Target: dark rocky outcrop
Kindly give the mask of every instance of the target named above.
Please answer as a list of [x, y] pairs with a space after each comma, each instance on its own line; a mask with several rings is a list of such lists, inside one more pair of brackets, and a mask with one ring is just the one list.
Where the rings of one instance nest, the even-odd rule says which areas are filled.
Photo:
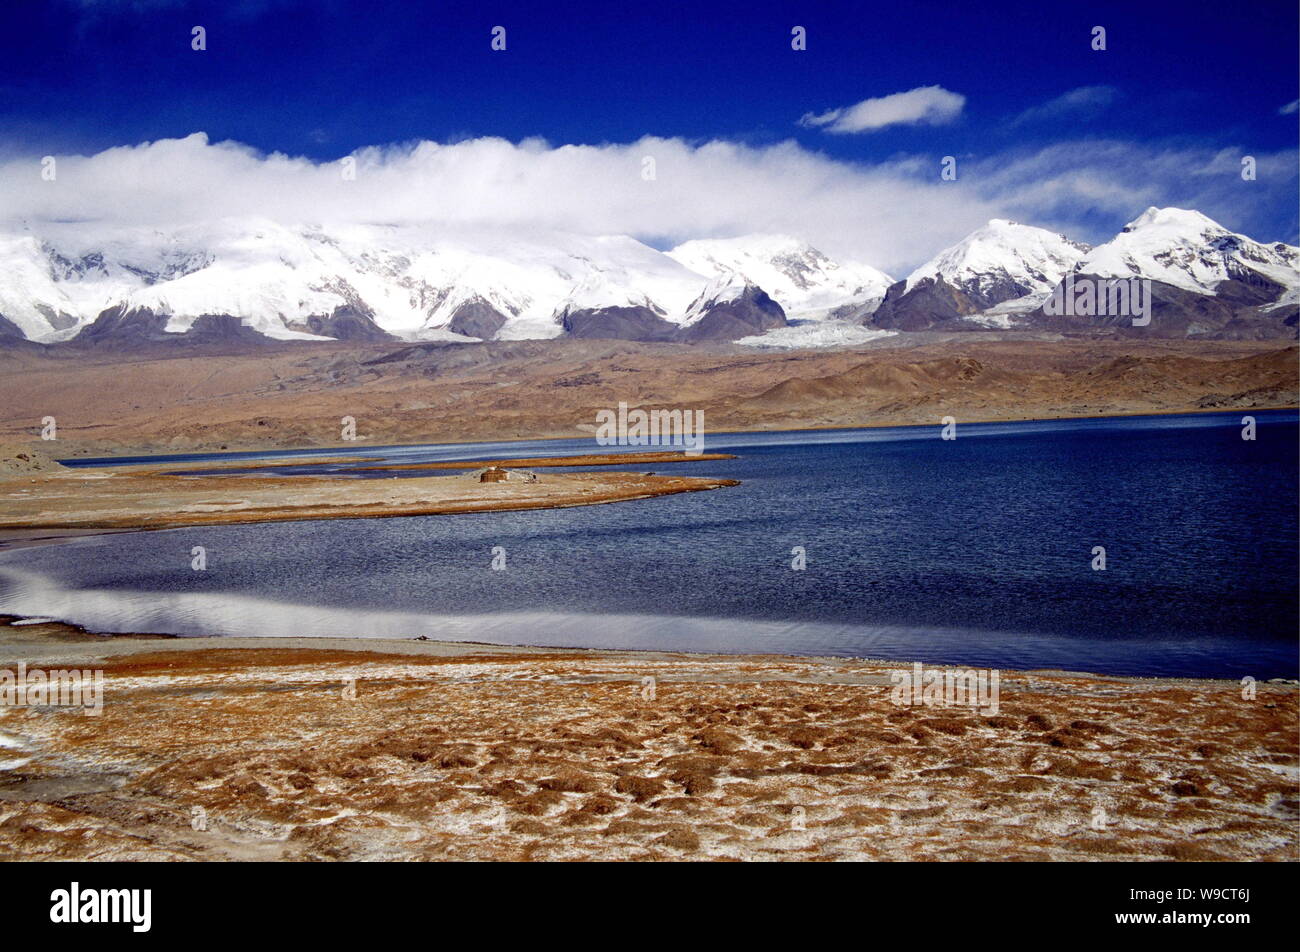
[[863, 323], [884, 329], [911, 331], [930, 330], [940, 326], [946, 329], [979, 329], [974, 325], [959, 319], [965, 316], [975, 314], [984, 309], [964, 291], [948, 283], [941, 277], [921, 279], [910, 291], [906, 290], [906, 282], [900, 281], [890, 287], [880, 305]]
[[25, 335], [17, 325], [0, 313], [0, 344], [25, 341], [26, 339]]
[[193, 345], [218, 343], [269, 344], [274, 342], [231, 315], [202, 315], [195, 319], [190, 328], [185, 333], [169, 333], [165, 329], [170, 318], [165, 314], [159, 314], [148, 308], [129, 309], [121, 305], [105, 310], [73, 339], [75, 344], [121, 348], [157, 344], [174, 344]]
[[176, 337], [164, 332], [169, 319], [166, 314], [159, 314], [148, 308], [129, 308], [124, 305], [118, 305], [101, 312], [94, 321], [82, 329], [74, 339], [79, 344], [123, 344], [156, 342]]
[[1220, 297], [1249, 304], [1265, 304], [1277, 301], [1288, 289], [1284, 286], [1255, 270], [1244, 267], [1234, 267], [1230, 265], [1228, 269], [1229, 280], [1219, 283], [1215, 288], [1215, 293]]
[[759, 287], [747, 284], [739, 296], [728, 300], [717, 300], [710, 302], [696, 302], [691, 310], [703, 315], [679, 331], [679, 339], [689, 342], [706, 341], [728, 341], [759, 334], [771, 329], [787, 326], [789, 322], [781, 306]]
[[[1297, 306], [1269, 307], [1285, 289], [1252, 271], [1246, 281], [1236, 277], [1218, 284], [1213, 295], [1196, 293], [1158, 281], [1150, 281], [1150, 323], [1134, 327], [1132, 314], [1049, 314], [1043, 306], [1023, 316], [1026, 327], [1070, 333], [1099, 333], [1125, 337], [1259, 340], [1297, 337]], [[1089, 281], [1095, 287], [1105, 287], [1109, 279], [1093, 275], [1079, 274], [1073, 276], [1074, 287]]]
[[[242, 322], [240, 318], [227, 314], [207, 314], [197, 317], [186, 331], [179, 333], [165, 331], [171, 316], [158, 313], [149, 308], [128, 308], [119, 305], [105, 310], [73, 339], [76, 344], [121, 348], [157, 344], [190, 345], [229, 344], [271, 346], [280, 343]], [[370, 316], [347, 305], [341, 305], [328, 315], [313, 315], [305, 320], [289, 325], [290, 329], [349, 341], [390, 341], [396, 339], [378, 327]]]
[[[1051, 314], [1042, 306], [1014, 317], [1017, 330], [1157, 338], [1256, 339], [1296, 338], [1297, 306], [1270, 307], [1287, 289], [1255, 271], [1241, 268], [1228, 280], [1220, 283], [1213, 294], [1197, 293], [1157, 281], [1151, 281], [1150, 324], [1133, 326], [1133, 314]], [[942, 277], [920, 280], [909, 292], [902, 281], [890, 287], [882, 304], [861, 322], [874, 327], [903, 331], [986, 331], [979, 323], [962, 319], [988, 310], [988, 292], [976, 299], [966, 289], [945, 283]], [[1074, 288], [1086, 284], [1103, 289], [1111, 279], [1089, 274], [1070, 275]], [[1008, 285], [1005, 300], [1014, 300], [1022, 289]]]
[[456, 308], [446, 328], [454, 333], [483, 340], [492, 340], [507, 320], [506, 316], [480, 296], [474, 294]]
[[63, 311], [59, 311], [42, 304], [34, 305], [53, 329], [57, 331], [65, 330], [74, 326], [79, 322], [76, 316]]
[[211, 343], [237, 343], [266, 344], [275, 342], [254, 329], [243, 324], [240, 319], [231, 315], [221, 314], [219, 315], [199, 315], [185, 334], [169, 334], [165, 337], [183, 343], [198, 344]]
[[636, 341], [668, 341], [674, 339], [678, 330], [677, 326], [646, 306], [626, 306], [592, 309], [566, 310], [562, 316], [561, 323], [565, 333], [572, 337], [583, 339], [614, 339]]
[[340, 340], [363, 341], [373, 341], [394, 340], [395, 338], [376, 324], [371, 313], [365, 310], [347, 304], [336, 307], [330, 315], [311, 315], [304, 321], [290, 325], [293, 329]]

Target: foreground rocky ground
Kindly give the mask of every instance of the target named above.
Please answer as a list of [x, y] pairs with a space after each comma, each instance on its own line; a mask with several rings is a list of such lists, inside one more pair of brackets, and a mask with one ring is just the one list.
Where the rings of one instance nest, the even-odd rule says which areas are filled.
[[18, 663], [104, 668], [107, 679], [102, 717], [64, 708], [0, 708], [0, 859], [622, 859], [1297, 860], [1297, 692], [1294, 684], [1262, 684], [1252, 701], [1232, 682], [1146, 681], [1045, 673], [1003, 675], [1000, 711], [899, 706], [891, 701], [890, 665], [862, 661], [546, 651], [416, 642], [289, 642], [95, 638], [52, 623], [0, 629], [0, 669]]

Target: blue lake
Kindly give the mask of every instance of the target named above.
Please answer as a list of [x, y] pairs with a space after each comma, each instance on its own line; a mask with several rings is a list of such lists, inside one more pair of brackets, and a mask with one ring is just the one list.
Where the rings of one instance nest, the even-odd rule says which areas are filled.
[[[531, 512], [267, 524], [120, 534], [0, 553], [0, 612], [61, 618], [98, 630], [186, 634], [416, 637], [541, 645], [855, 656], [1013, 668], [1048, 667], [1130, 675], [1295, 677], [1298, 665], [1297, 518], [1300, 428], [1295, 411], [1257, 412], [1257, 439], [1241, 439], [1241, 413], [958, 426], [958, 439], [944, 442], [935, 427], [763, 434], [709, 434], [706, 450], [740, 454], [736, 460], [650, 466], [654, 471], [735, 477], [741, 487], [612, 505]], [[360, 445], [356, 451], [400, 462], [593, 452], [589, 439], [377, 449]], [[190, 548], [207, 549], [207, 571], [190, 570]], [[1094, 546], [1105, 547], [1106, 569], [1093, 570]], [[505, 550], [506, 570], [492, 570], [494, 546]], [[806, 551], [806, 569], [791, 569], [796, 546]]]

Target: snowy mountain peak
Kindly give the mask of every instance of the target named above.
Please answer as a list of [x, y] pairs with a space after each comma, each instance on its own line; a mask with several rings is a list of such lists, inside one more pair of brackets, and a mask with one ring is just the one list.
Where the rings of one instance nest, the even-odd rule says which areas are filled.
[[1095, 248], [1075, 265], [1076, 272], [1106, 277], [1141, 276], [1196, 293], [1212, 294], [1220, 283], [1233, 278], [1262, 279], [1282, 287], [1294, 287], [1300, 280], [1300, 249], [1284, 244], [1265, 245], [1229, 230], [1200, 212], [1184, 209], [1151, 207], [1129, 224], [1112, 240]]
[[629, 308], [644, 307], [662, 315], [665, 311], [644, 293], [630, 284], [628, 275], [593, 270], [576, 285], [558, 308], [557, 312], [562, 314], [578, 310], [599, 310], [607, 308]]
[[817, 249], [791, 236], [776, 234], [760, 234], [727, 239], [692, 240], [675, 247], [666, 254], [691, 270], [708, 277], [736, 274], [765, 291], [792, 317], [820, 318], [833, 308], [854, 304], [866, 309], [880, 301], [892, 280], [887, 274], [863, 264], [834, 261]]
[[1013, 298], [1049, 293], [1059, 280], [1089, 250], [1088, 246], [1051, 231], [1002, 219], [993, 219], [956, 244], [946, 249], [911, 273], [907, 279], [905, 291], [910, 291], [923, 281], [942, 279], [945, 283], [961, 290], [977, 302], [986, 306]]
[[769, 331], [787, 327], [788, 320], [781, 306], [761, 288], [741, 275], [733, 273], [720, 275], [713, 279], [689, 309], [678, 336], [685, 341], [719, 340], [733, 340], [761, 335]]
[[1202, 233], [1210, 231], [1227, 232], [1225, 228], [1198, 211], [1170, 207], [1160, 208], [1151, 206], [1137, 218], [1130, 222], [1122, 229], [1122, 234], [1144, 229], [1156, 228], [1193, 233]]
[[723, 261], [737, 260], [744, 255], [753, 258], [770, 259], [785, 256], [800, 256], [809, 254], [813, 257], [825, 257], [806, 243], [790, 235], [775, 233], [758, 233], [723, 239], [695, 239], [683, 243], [668, 253], [674, 255], [679, 252], [688, 255], [698, 253], [717, 257]]
[[708, 310], [716, 305], [735, 302], [743, 297], [748, 289], [753, 289], [757, 287], [742, 275], [734, 272], [724, 272], [711, 279], [700, 294], [687, 310], [683, 324], [688, 325], [698, 321]]

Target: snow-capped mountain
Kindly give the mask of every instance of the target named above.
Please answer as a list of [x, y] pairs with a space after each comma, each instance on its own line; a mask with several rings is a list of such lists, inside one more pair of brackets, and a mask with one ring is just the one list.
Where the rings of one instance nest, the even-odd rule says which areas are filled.
[[904, 290], [909, 293], [927, 280], [936, 281], [940, 278], [982, 308], [1025, 296], [1049, 293], [1065, 273], [1089, 251], [1088, 246], [1047, 230], [1002, 219], [995, 219], [913, 271], [906, 280]]
[[309, 317], [330, 315], [338, 308], [361, 304], [358, 291], [347, 280], [354, 270], [338, 266], [336, 250], [310, 236], [266, 221], [226, 222], [164, 234], [153, 230], [126, 230], [112, 235], [55, 225], [39, 238], [28, 233], [0, 240], [0, 313], [21, 327], [28, 338], [46, 341], [68, 339], [108, 310], [117, 309], [119, 316], [164, 317], [163, 332], [185, 334], [201, 315], [230, 315], [267, 337], [289, 339], [320, 336], [297, 328], [306, 326]]
[[860, 314], [870, 313], [882, 299], [892, 280], [888, 275], [866, 264], [834, 261], [813, 247], [792, 237], [781, 235], [752, 235], [729, 239], [693, 240], [674, 247], [667, 254], [694, 272], [716, 278], [735, 274], [769, 294], [791, 319], [824, 319], [833, 310], [852, 308]]
[[713, 340], [733, 340], [788, 326], [788, 322], [784, 309], [763, 290], [738, 273], [723, 273], [713, 279], [688, 309], [681, 330], [681, 339], [688, 341]]
[[822, 346], [867, 340], [860, 330], [886, 331], [1006, 329], [1113, 332], [1117, 323], [1055, 319], [1041, 307], [1065, 276], [1150, 279], [1159, 320], [1144, 334], [1172, 336], [1294, 337], [1299, 319], [1300, 249], [1282, 243], [1264, 244], [1227, 230], [1196, 211], [1151, 208], [1095, 249], [1043, 229], [995, 219], [896, 282], [867, 265], [837, 263], [795, 238], [773, 235], [683, 242], [666, 254], [630, 237], [532, 234], [387, 225], [289, 226], [263, 219], [228, 219], [167, 231], [66, 223], [0, 228], [0, 340], [131, 345], [166, 340], [517, 340], [563, 336], [654, 341], [738, 340], [761, 346]]
[[[1296, 290], [1300, 287], [1300, 248], [1280, 243], [1266, 245], [1228, 230], [1201, 213], [1185, 209], [1152, 207], [1123, 228], [1115, 238], [1093, 249], [1077, 263], [1052, 297], [1057, 306], [1041, 307], [1011, 320], [1013, 325], [1075, 332], [1103, 330], [1119, 334], [1166, 337], [1210, 337], [1240, 339], [1295, 338], [1300, 315]], [[1140, 314], [1125, 306], [1111, 307], [1110, 296], [1120, 291], [1117, 283], [1140, 279]], [[1104, 299], [1100, 289], [1106, 289], [1105, 306], [1065, 307], [1064, 302], [1092, 292], [1097, 303]]]
[[411, 304], [425, 317], [417, 327], [384, 326], [396, 333], [425, 338], [436, 332], [461, 334], [477, 338], [517, 339], [554, 337], [564, 332], [565, 317], [612, 308], [645, 307], [667, 320], [679, 319], [706, 280], [641, 242], [622, 236], [588, 237], [557, 233], [528, 239], [482, 232], [454, 237], [430, 234], [402, 235], [410, 264], [398, 280], [414, 294]]
[[634, 285], [635, 277], [626, 272], [602, 272], [590, 273], [573, 288], [558, 309], [561, 330], [571, 336], [587, 338], [614, 337], [633, 340], [658, 341], [672, 340], [679, 326], [666, 318], [667, 311]]
[[187, 333], [201, 317], [227, 314], [263, 336], [284, 340], [341, 336], [436, 340], [548, 338], [567, 332], [594, 337], [630, 328], [602, 328], [599, 316], [651, 316], [656, 326], [647, 337], [659, 340], [676, 328], [710, 279], [649, 246], [626, 236], [535, 235], [528, 238], [485, 231], [448, 235], [421, 228], [387, 226], [289, 227], [262, 220], [225, 220], [166, 234], [146, 229], [107, 234], [79, 228], [52, 226], [40, 238], [26, 231], [0, 238], [0, 314], [26, 338], [45, 342], [69, 339], [111, 310], [114, 334], [134, 325], [154, 337]]
[[996, 219], [944, 251], [893, 286], [867, 324], [877, 328], [901, 330], [1031, 330], [1132, 332], [1131, 315], [1050, 314], [1043, 306], [1068, 280], [1138, 278], [1152, 282], [1152, 307], [1159, 320], [1139, 325], [1146, 336], [1295, 337], [1297, 320], [1288, 289], [1300, 284], [1300, 250], [1285, 244], [1266, 245], [1227, 230], [1199, 212], [1170, 208], [1150, 208], [1109, 241], [1093, 248], [1053, 232]]
[[1075, 264], [1074, 271], [1104, 277], [1144, 277], [1194, 293], [1213, 294], [1221, 283], [1228, 280], [1267, 281], [1284, 288], [1296, 286], [1300, 271], [1300, 248], [1280, 243], [1266, 245], [1230, 231], [1199, 212], [1191, 210], [1151, 207], [1124, 228], [1114, 239], [1095, 248]]
[[207, 263], [200, 253], [177, 248], [173, 243], [159, 243], [149, 249], [108, 249], [65, 244], [60, 250], [29, 233], [0, 235], [0, 313], [21, 330], [27, 339], [60, 340], [75, 334], [85, 320], [155, 282], [179, 277]]
[[1088, 246], [1051, 231], [996, 218], [911, 272], [906, 279], [891, 286], [872, 321], [878, 327], [911, 330], [927, 329], [938, 323], [979, 314], [998, 305], [1027, 311], [1040, 302], [1088, 250]]
[[701, 292], [688, 308], [683, 323], [688, 326], [701, 320], [712, 308], [737, 301], [744, 295], [745, 290], [753, 284], [741, 274], [733, 272], [721, 272], [710, 280]]

